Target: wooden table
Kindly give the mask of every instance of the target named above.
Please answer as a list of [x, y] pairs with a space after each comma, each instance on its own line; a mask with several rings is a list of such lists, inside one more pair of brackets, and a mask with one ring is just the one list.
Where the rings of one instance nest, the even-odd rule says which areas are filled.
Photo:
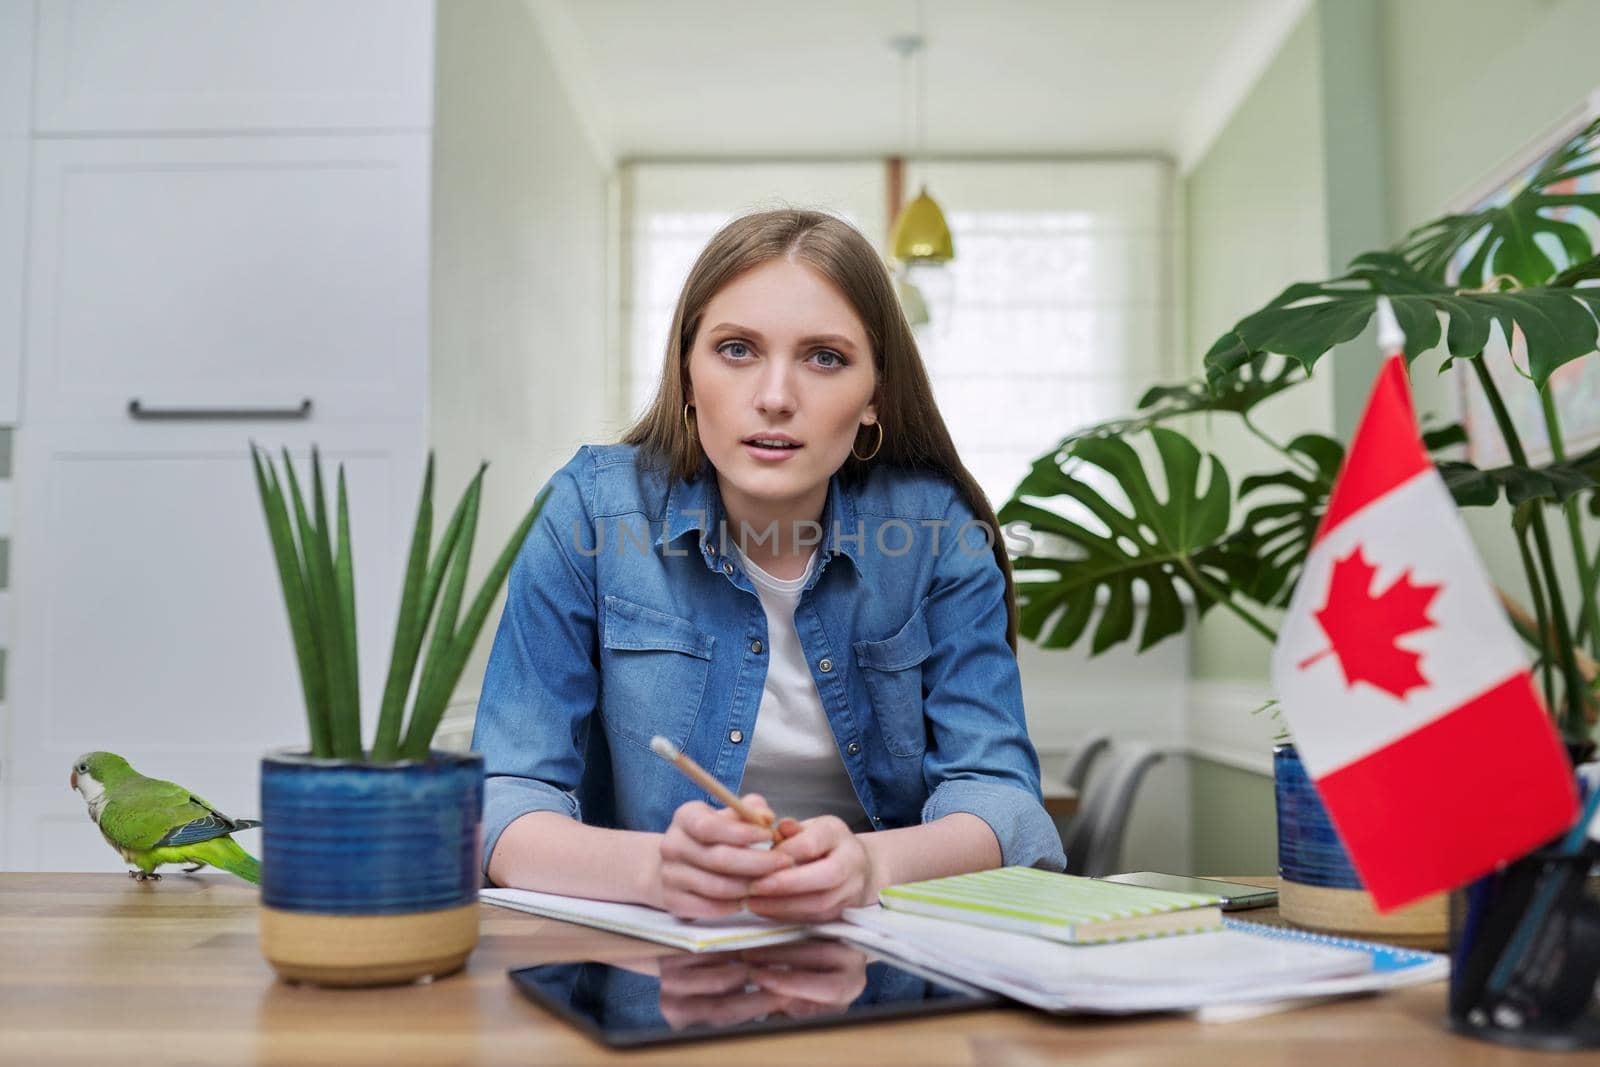
[[509, 967], [574, 958], [620, 959], [667, 951], [626, 938], [484, 905], [481, 944], [464, 972], [430, 985], [339, 992], [280, 984], [257, 952], [256, 891], [229, 876], [168, 874], [160, 883], [135, 884], [122, 874], [0, 874], [0, 1064], [170, 1064], [509, 1064], [544, 1067], [605, 1062], [699, 1065], [1011, 1065], [1291, 1065], [1295, 1067], [1527, 1064], [1539, 1057], [1451, 1036], [1442, 1026], [1445, 991], [1442, 983], [1223, 1024], [1201, 1024], [1179, 1016], [1127, 1020], [1051, 1017], [1018, 1007], [878, 1024], [682, 1045], [623, 1053], [609, 1052], [520, 997], [505, 976]]

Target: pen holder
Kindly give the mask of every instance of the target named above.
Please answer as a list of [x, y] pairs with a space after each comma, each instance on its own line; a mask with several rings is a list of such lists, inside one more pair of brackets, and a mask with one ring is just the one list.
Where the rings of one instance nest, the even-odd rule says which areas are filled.
[[1541, 850], [1475, 882], [1453, 898], [1451, 911], [1452, 969], [1449, 1004], [1451, 1027], [1460, 1033], [1503, 1044], [1546, 1050], [1571, 1050], [1600, 1047], [1600, 1008], [1595, 999], [1596, 978], [1600, 975], [1600, 900], [1596, 899], [1588, 874], [1600, 852], [1589, 842], [1577, 852]]

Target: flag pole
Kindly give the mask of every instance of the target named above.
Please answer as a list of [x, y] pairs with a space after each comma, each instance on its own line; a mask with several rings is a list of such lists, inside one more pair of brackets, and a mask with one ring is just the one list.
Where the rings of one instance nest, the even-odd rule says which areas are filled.
[[1377, 307], [1378, 333], [1377, 342], [1381, 353], [1385, 356], [1403, 355], [1406, 338], [1395, 316], [1391, 302], [1387, 296], [1379, 296], [1376, 301]]

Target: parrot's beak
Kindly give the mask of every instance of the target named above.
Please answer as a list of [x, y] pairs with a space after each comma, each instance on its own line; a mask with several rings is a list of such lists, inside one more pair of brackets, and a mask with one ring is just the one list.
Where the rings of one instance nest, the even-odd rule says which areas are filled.
[[71, 772], [70, 779], [70, 785], [73, 790], [76, 790], [77, 784], [77, 773], [75, 769]]

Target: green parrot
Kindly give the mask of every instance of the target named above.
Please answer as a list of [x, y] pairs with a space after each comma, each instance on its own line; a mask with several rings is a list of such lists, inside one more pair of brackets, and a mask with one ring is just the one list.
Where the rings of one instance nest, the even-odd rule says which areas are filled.
[[121, 756], [104, 751], [87, 753], [75, 762], [69, 782], [85, 801], [90, 815], [109, 844], [137, 868], [128, 872], [131, 879], [160, 880], [154, 868], [165, 863], [189, 863], [188, 872], [208, 864], [229, 872], [256, 885], [260, 882], [259, 863], [229, 836], [232, 832], [262, 825], [256, 820], [233, 820], [177, 783], [141, 776]]

